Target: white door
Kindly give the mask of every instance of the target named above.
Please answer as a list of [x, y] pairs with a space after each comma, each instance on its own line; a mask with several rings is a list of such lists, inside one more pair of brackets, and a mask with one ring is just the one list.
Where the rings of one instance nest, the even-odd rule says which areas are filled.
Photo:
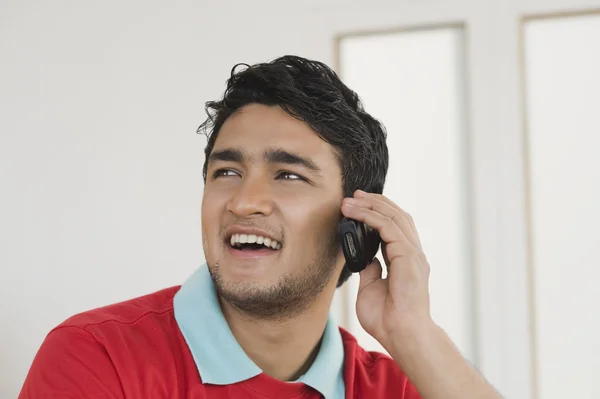
[[[332, 19], [336, 33], [336, 68], [344, 80], [362, 96], [367, 110], [387, 126], [391, 158], [385, 193], [413, 215], [432, 267], [431, 288], [433, 318], [451, 335], [459, 348], [509, 399], [600, 398], [600, 388], [594, 379], [600, 371], [600, 292], [595, 287], [600, 275], [600, 233], [596, 227], [600, 223], [600, 1], [503, 1], [435, 0], [382, 6], [339, 8]], [[358, 281], [354, 276], [339, 295], [343, 323], [369, 348], [382, 350], [361, 328], [352, 309]]]

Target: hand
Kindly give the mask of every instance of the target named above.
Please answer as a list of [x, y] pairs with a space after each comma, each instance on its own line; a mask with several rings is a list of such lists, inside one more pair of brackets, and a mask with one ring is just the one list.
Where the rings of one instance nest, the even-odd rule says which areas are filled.
[[382, 345], [405, 373], [423, 398], [465, 399], [502, 398], [499, 394], [460, 353], [445, 332], [433, 322], [430, 314], [428, 284], [430, 268], [426, 259], [412, 218], [386, 196], [356, 191], [353, 198], [344, 198], [341, 210], [345, 216], [367, 224], [378, 231], [382, 241], [382, 251], [388, 274], [386, 279], [382, 279], [382, 266], [376, 258], [360, 274], [360, 282], [356, 309], [359, 321], [364, 329]]
[[422, 249], [421, 243], [412, 218], [397, 205], [383, 195], [368, 193], [359, 190], [354, 193], [354, 198], [345, 198], [342, 204], [342, 212], [345, 216], [367, 224], [378, 231], [382, 241], [382, 252], [388, 274], [386, 279], [382, 279], [382, 266], [376, 257], [360, 274], [360, 282], [356, 308], [358, 319], [365, 331], [375, 338], [389, 352], [400, 337], [419, 334], [422, 329], [434, 326], [430, 314], [428, 283], [430, 268]]

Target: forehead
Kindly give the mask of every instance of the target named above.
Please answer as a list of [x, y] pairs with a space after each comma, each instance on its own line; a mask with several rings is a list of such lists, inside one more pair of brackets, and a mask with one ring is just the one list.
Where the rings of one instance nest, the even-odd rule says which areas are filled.
[[332, 146], [320, 138], [314, 130], [307, 124], [293, 117], [278, 106], [268, 106], [260, 104], [249, 104], [231, 115], [222, 126], [215, 143], [214, 150], [226, 148], [234, 148], [241, 149], [255, 159], [262, 158], [265, 149], [276, 148], [309, 157], [320, 166], [325, 169], [332, 167], [339, 169], [336, 155]]

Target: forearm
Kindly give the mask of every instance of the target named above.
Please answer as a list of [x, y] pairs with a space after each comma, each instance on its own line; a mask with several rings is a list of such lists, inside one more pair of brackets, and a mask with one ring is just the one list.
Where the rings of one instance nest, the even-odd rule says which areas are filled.
[[442, 328], [432, 324], [426, 328], [418, 329], [419, 333], [406, 334], [400, 339], [395, 339], [396, 343], [392, 342], [389, 353], [399, 365], [419, 392], [423, 399], [472, 399], [500, 399], [500, 395], [460, 353]]

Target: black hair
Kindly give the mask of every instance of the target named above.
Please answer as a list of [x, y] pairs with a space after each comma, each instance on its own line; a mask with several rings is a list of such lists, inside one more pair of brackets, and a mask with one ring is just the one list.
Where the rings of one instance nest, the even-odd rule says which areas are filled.
[[[382, 194], [388, 168], [389, 160], [385, 127], [365, 111], [358, 95], [344, 84], [333, 70], [323, 63], [296, 56], [286, 55], [270, 62], [251, 65], [241, 63], [233, 66], [222, 100], [207, 102], [205, 108], [208, 118], [198, 127], [198, 133], [204, 132], [208, 140], [205, 149], [205, 160], [203, 168], [203, 178], [206, 183], [207, 162], [221, 128], [226, 119], [237, 110], [248, 104], [255, 103], [272, 106], [279, 106], [292, 116], [306, 123], [325, 141], [333, 147], [340, 164], [342, 172], [342, 187], [345, 196], [351, 197], [356, 189], [360, 189], [367, 192]], [[345, 266], [338, 280], [338, 288], [348, 279], [351, 273]], [[239, 71], [240, 66], [246, 67]]]

